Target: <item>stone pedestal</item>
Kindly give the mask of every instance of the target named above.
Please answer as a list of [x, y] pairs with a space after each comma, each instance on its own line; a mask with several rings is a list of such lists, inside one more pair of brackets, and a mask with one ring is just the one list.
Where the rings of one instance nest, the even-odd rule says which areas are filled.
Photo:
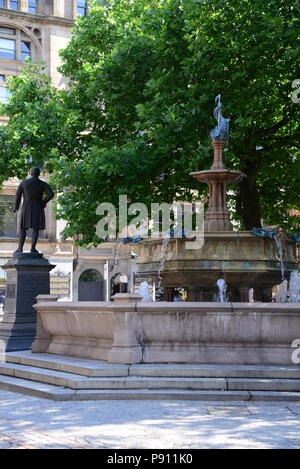
[[12, 258], [2, 268], [6, 270], [7, 276], [7, 282], [4, 312], [0, 322], [0, 340], [5, 341], [5, 352], [30, 349], [36, 334], [36, 312], [32, 305], [36, 303], [37, 294], [50, 294], [50, 272], [55, 266], [50, 264], [40, 253], [15, 253]]
[[196, 179], [207, 183], [209, 187], [209, 204], [208, 209], [205, 215], [204, 228], [205, 232], [233, 231], [233, 229], [227, 207], [226, 195], [227, 187], [230, 182], [238, 181], [244, 175], [239, 171], [226, 170], [223, 161], [223, 149], [226, 142], [218, 141], [213, 141], [212, 143], [214, 150], [214, 161], [210, 170], [199, 171], [190, 173]]
[[272, 288], [270, 287], [255, 287], [254, 290], [254, 301], [257, 302], [271, 302], [272, 300]]

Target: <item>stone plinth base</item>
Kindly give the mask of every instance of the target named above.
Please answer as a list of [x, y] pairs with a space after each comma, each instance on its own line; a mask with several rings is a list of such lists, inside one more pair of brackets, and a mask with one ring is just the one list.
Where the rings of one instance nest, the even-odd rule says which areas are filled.
[[32, 305], [36, 303], [37, 295], [50, 293], [50, 277], [49, 273], [55, 266], [50, 264], [48, 260], [44, 258], [42, 254], [36, 253], [15, 253], [12, 258], [2, 268], [6, 270], [7, 276], [7, 281], [4, 312], [0, 324], [0, 339], [4, 345], [4, 351], [13, 351], [30, 349], [36, 334], [36, 312]]

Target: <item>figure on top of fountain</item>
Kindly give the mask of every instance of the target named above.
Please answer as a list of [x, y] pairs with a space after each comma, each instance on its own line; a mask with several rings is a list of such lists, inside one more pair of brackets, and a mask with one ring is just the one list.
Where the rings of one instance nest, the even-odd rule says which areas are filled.
[[218, 123], [218, 125], [210, 132], [210, 136], [213, 142], [214, 141], [218, 141], [227, 142], [229, 138], [229, 125], [230, 119], [224, 118], [221, 113], [222, 104], [221, 100], [221, 96], [220, 94], [216, 96], [215, 101], [217, 105], [215, 109], [213, 114]]

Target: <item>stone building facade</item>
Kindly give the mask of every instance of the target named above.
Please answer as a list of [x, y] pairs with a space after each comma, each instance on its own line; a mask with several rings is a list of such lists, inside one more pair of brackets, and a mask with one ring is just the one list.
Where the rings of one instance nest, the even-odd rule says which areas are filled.
[[[71, 30], [78, 15], [87, 15], [87, 6], [85, 0], [0, 0], [0, 102], [6, 102], [9, 98], [9, 92], [6, 85], [8, 76], [17, 76], [26, 64], [26, 57], [30, 57], [33, 62], [42, 61], [46, 64], [46, 72], [51, 79], [53, 85], [62, 89], [67, 83], [57, 69], [60, 63], [59, 50], [66, 46], [71, 36]], [[51, 275], [51, 292], [60, 295], [61, 299], [82, 300], [104, 300], [110, 297], [112, 292], [131, 290], [133, 284], [135, 265], [130, 246], [119, 246], [114, 243], [106, 243], [90, 250], [77, 247], [72, 240], [64, 240], [60, 234], [65, 223], [56, 220], [49, 202], [46, 211], [46, 230], [41, 235], [37, 248], [56, 266]], [[13, 179], [5, 183], [0, 194], [0, 306], [5, 290], [5, 273], [1, 266], [5, 264], [16, 248], [17, 236], [17, 221], [12, 209], [18, 181]], [[0, 123], [5, 126], [5, 118], [1, 117]], [[30, 246], [27, 242], [25, 250]], [[44, 174], [42, 178], [48, 178]]]

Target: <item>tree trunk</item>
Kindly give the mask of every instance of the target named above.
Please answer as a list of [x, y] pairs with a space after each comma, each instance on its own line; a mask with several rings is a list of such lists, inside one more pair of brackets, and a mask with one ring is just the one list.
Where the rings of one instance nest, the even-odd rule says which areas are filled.
[[239, 186], [239, 191], [237, 197], [237, 209], [238, 213], [243, 221], [244, 229], [249, 230], [255, 227], [261, 227], [261, 213], [260, 200], [259, 193], [257, 187], [256, 180], [258, 169], [258, 164], [255, 162], [247, 160], [244, 160], [241, 170], [247, 177], [245, 177], [240, 181]]

